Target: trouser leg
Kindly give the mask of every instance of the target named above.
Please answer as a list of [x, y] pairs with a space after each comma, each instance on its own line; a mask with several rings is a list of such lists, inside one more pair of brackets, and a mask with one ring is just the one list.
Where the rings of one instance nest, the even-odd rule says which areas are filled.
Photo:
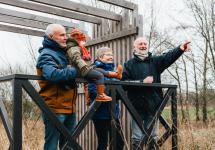
[[[133, 149], [133, 150], [138, 149], [142, 150], [145, 144], [146, 146], [147, 144], [148, 149], [152, 147], [156, 147], [155, 144], [156, 141], [157, 143], [158, 133], [158, 120], [156, 119], [154, 126], [153, 124], [153, 129], [150, 135], [149, 136], [148, 141], [143, 141], [142, 143], [142, 139], [143, 139], [145, 135], [141, 130], [134, 120], [132, 118], [132, 125], [131, 123], [132, 129], [132, 144], [134, 148]], [[145, 128], [150, 124], [153, 119], [153, 116], [146, 116], [148, 117], [144, 117], [143, 124]], [[158, 150], [158, 149], [159, 148], [155, 149]]]
[[93, 120], [93, 121], [95, 128], [98, 141], [98, 143], [97, 150], [106, 150], [108, 145], [108, 134], [110, 131], [111, 121], [109, 120], [105, 120], [100, 119], [96, 120]]

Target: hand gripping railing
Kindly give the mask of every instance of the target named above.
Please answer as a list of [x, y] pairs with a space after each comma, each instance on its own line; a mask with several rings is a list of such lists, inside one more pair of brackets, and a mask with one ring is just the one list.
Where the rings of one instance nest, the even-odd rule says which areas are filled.
[[[74, 131], [71, 135], [67, 129], [59, 122], [55, 115], [51, 110], [45, 103], [43, 99], [36, 90], [31, 84], [28, 80], [45, 80], [39, 76], [18, 74], [6, 76], [4, 77], [0, 77], [0, 83], [7, 81], [12, 81], [12, 90], [14, 107], [13, 110], [13, 127], [11, 124], [6, 110], [2, 99], [0, 99], [0, 115], [10, 143], [10, 149], [17, 150], [22, 150], [22, 89], [24, 89], [29, 95], [39, 108], [46, 114], [48, 118], [65, 137], [68, 141], [67, 144], [73, 147], [74, 150], [82, 149], [80, 145], [76, 141], [76, 140], [91, 118], [102, 102], [98, 102], [96, 101], [93, 103], [91, 105], [79, 122]], [[120, 98], [120, 99], [127, 109], [135, 121], [142, 131], [146, 135], [143, 139], [143, 142], [148, 140], [151, 133], [154, 122], [154, 119], [146, 129], [142, 123], [142, 119], [133, 106], [129, 100], [127, 96], [125, 91], [123, 90], [122, 86], [147, 87], [167, 88], [168, 89], [165, 94], [162, 102], [156, 112], [154, 117], [159, 119], [159, 120], [166, 130], [157, 143], [154, 143], [157, 147], [162, 146], [169, 136], [172, 135], [172, 149], [177, 150], [177, 108], [176, 91], [177, 85], [155, 84], [157, 83], [149, 84], [144, 84], [139, 82], [117, 81], [105, 81], [105, 84], [109, 84], [111, 91], [112, 102], [111, 107], [112, 114], [113, 119], [117, 118], [114, 114], [117, 94]], [[171, 96], [171, 109], [172, 125], [170, 126], [167, 122], [161, 115], [162, 112], [169, 98]], [[112, 125], [112, 142], [111, 148], [116, 149], [116, 140], [114, 140], [116, 137], [116, 129], [114, 125]], [[76, 79], [76, 83], [86, 82], [85, 80], [81, 79]], [[67, 147], [67, 145], [64, 146]]]

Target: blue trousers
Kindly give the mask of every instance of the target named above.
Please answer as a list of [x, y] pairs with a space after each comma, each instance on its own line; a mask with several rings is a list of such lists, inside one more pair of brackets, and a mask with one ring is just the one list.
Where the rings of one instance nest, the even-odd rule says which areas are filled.
[[[44, 150], [57, 150], [58, 144], [60, 149], [63, 147], [66, 141], [66, 140], [63, 136], [52, 123], [48, 120], [47, 116], [43, 113], [42, 115], [45, 127], [45, 137]], [[70, 114], [56, 114], [56, 116], [61, 123], [68, 129], [70, 133], [72, 133], [76, 125], [76, 114], [74, 113]]]

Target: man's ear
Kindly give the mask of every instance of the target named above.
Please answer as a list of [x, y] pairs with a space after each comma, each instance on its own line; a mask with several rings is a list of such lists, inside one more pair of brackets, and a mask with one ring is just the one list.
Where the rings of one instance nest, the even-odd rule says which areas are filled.
[[53, 39], [53, 34], [49, 34], [48, 37], [51, 39]]

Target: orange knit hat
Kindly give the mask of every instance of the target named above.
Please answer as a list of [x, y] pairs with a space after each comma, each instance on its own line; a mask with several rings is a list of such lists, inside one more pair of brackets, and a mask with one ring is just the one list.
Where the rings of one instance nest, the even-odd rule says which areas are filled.
[[76, 28], [72, 28], [71, 31], [71, 36], [70, 34], [71, 38], [73, 38], [78, 41], [86, 41], [86, 37], [84, 33], [83, 33], [79, 30]]

